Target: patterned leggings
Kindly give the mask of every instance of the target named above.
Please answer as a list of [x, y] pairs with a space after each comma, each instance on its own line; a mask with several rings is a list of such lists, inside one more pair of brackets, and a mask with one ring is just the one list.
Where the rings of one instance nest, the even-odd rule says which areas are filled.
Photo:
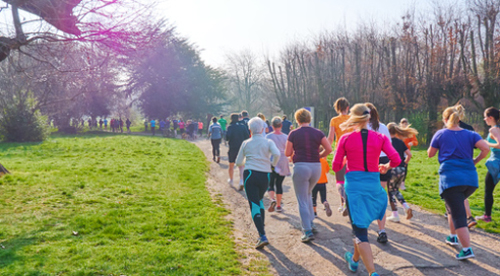
[[397, 211], [396, 204], [398, 200], [401, 204], [402, 204], [406, 202], [402, 194], [400, 193], [399, 188], [401, 184], [405, 179], [406, 175], [406, 168], [404, 167], [397, 167], [392, 169], [391, 177], [389, 181], [388, 182], [388, 193], [391, 207], [392, 211]]

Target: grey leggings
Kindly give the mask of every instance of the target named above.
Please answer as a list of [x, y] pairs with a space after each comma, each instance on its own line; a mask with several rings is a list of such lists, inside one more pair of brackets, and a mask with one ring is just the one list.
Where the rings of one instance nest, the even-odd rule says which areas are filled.
[[312, 231], [311, 223], [314, 219], [314, 215], [312, 199], [312, 192], [321, 175], [321, 163], [298, 162], [294, 164], [294, 172], [292, 177], [295, 193], [297, 198], [302, 228], [303, 231]]

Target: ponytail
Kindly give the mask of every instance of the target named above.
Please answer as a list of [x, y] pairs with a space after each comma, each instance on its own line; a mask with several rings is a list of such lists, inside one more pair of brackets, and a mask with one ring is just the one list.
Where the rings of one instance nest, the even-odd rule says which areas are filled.
[[368, 107], [362, 104], [355, 104], [351, 109], [350, 116], [348, 120], [341, 124], [340, 125], [341, 130], [345, 130], [358, 125], [365, 124], [367, 123], [370, 118], [370, 111]]
[[447, 107], [443, 113], [443, 120], [447, 120], [446, 127], [449, 128], [456, 126], [458, 126], [460, 121], [460, 116], [459, 112], [454, 108], [456, 107]]
[[393, 122], [392, 122], [387, 125], [390, 134], [392, 135], [396, 135], [402, 138], [410, 138], [410, 137], [418, 135], [418, 131], [415, 129], [410, 127], [410, 125], [409, 125], [406, 127], [401, 127], [395, 123]]

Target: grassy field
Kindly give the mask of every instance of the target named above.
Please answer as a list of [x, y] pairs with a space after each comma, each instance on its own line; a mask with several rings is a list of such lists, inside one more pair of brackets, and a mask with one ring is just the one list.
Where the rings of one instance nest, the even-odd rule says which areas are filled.
[[222, 218], [228, 211], [212, 201], [205, 187], [205, 173], [208, 169], [205, 157], [197, 147], [184, 141], [149, 137], [88, 133], [84, 136], [68, 137], [52, 137], [42, 144], [0, 144], [0, 162], [13, 173], [0, 179], [0, 275], [219, 275], [241, 275], [240, 266], [230, 234], [230, 223]]
[[[406, 181], [406, 190], [402, 191], [403, 195], [408, 202], [421, 206], [425, 209], [438, 214], [444, 214], [445, 211], [444, 202], [439, 195], [439, 177], [438, 173], [439, 165], [437, 156], [431, 159], [427, 158], [427, 153], [425, 149], [412, 149], [413, 157], [409, 165], [409, 172]], [[473, 195], [469, 198], [471, 209], [473, 216], [482, 215], [484, 210], [484, 180], [487, 170], [485, 164], [486, 158], [476, 166], [478, 171], [479, 179], [479, 187]], [[477, 227], [485, 229], [487, 232], [500, 233], [500, 188], [496, 188], [494, 195], [496, 201], [494, 205], [492, 214], [493, 222], [489, 223], [479, 222]], [[477, 156], [478, 152], [477, 150], [474, 155]], [[332, 155], [329, 156], [331, 162]]]

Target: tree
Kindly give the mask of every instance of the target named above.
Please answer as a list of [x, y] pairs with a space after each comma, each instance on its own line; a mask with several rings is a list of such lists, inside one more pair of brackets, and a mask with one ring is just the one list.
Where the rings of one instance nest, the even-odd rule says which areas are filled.
[[259, 62], [259, 60], [256, 55], [249, 50], [245, 50], [239, 53], [229, 54], [227, 57], [227, 66], [226, 70], [228, 73], [228, 86], [231, 96], [230, 100], [234, 108], [241, 110], [245, 109], [252, 113], [256, 110], [256, 106], [259, 106], [262, 102], [262, 97], [264, 89], [265, 74], [265, 68]]
[[224, 78], [222, 72], [206, 66], [200, 58], [197, 50], [184, 39], [180, 38], [174, 34], [174, 29], [167, 29], [157, 35], [147, 51], [138, 51], [130, 60], [128, 90], [129, 97], [136, 98], [143, 113], [146, 117], [155, 119], [164, 118], [180, 113], [197, 118], [205, 118], [207, 113], [214, 113], [219, 111], [223, 101], [224, 91], [222, 83]]

